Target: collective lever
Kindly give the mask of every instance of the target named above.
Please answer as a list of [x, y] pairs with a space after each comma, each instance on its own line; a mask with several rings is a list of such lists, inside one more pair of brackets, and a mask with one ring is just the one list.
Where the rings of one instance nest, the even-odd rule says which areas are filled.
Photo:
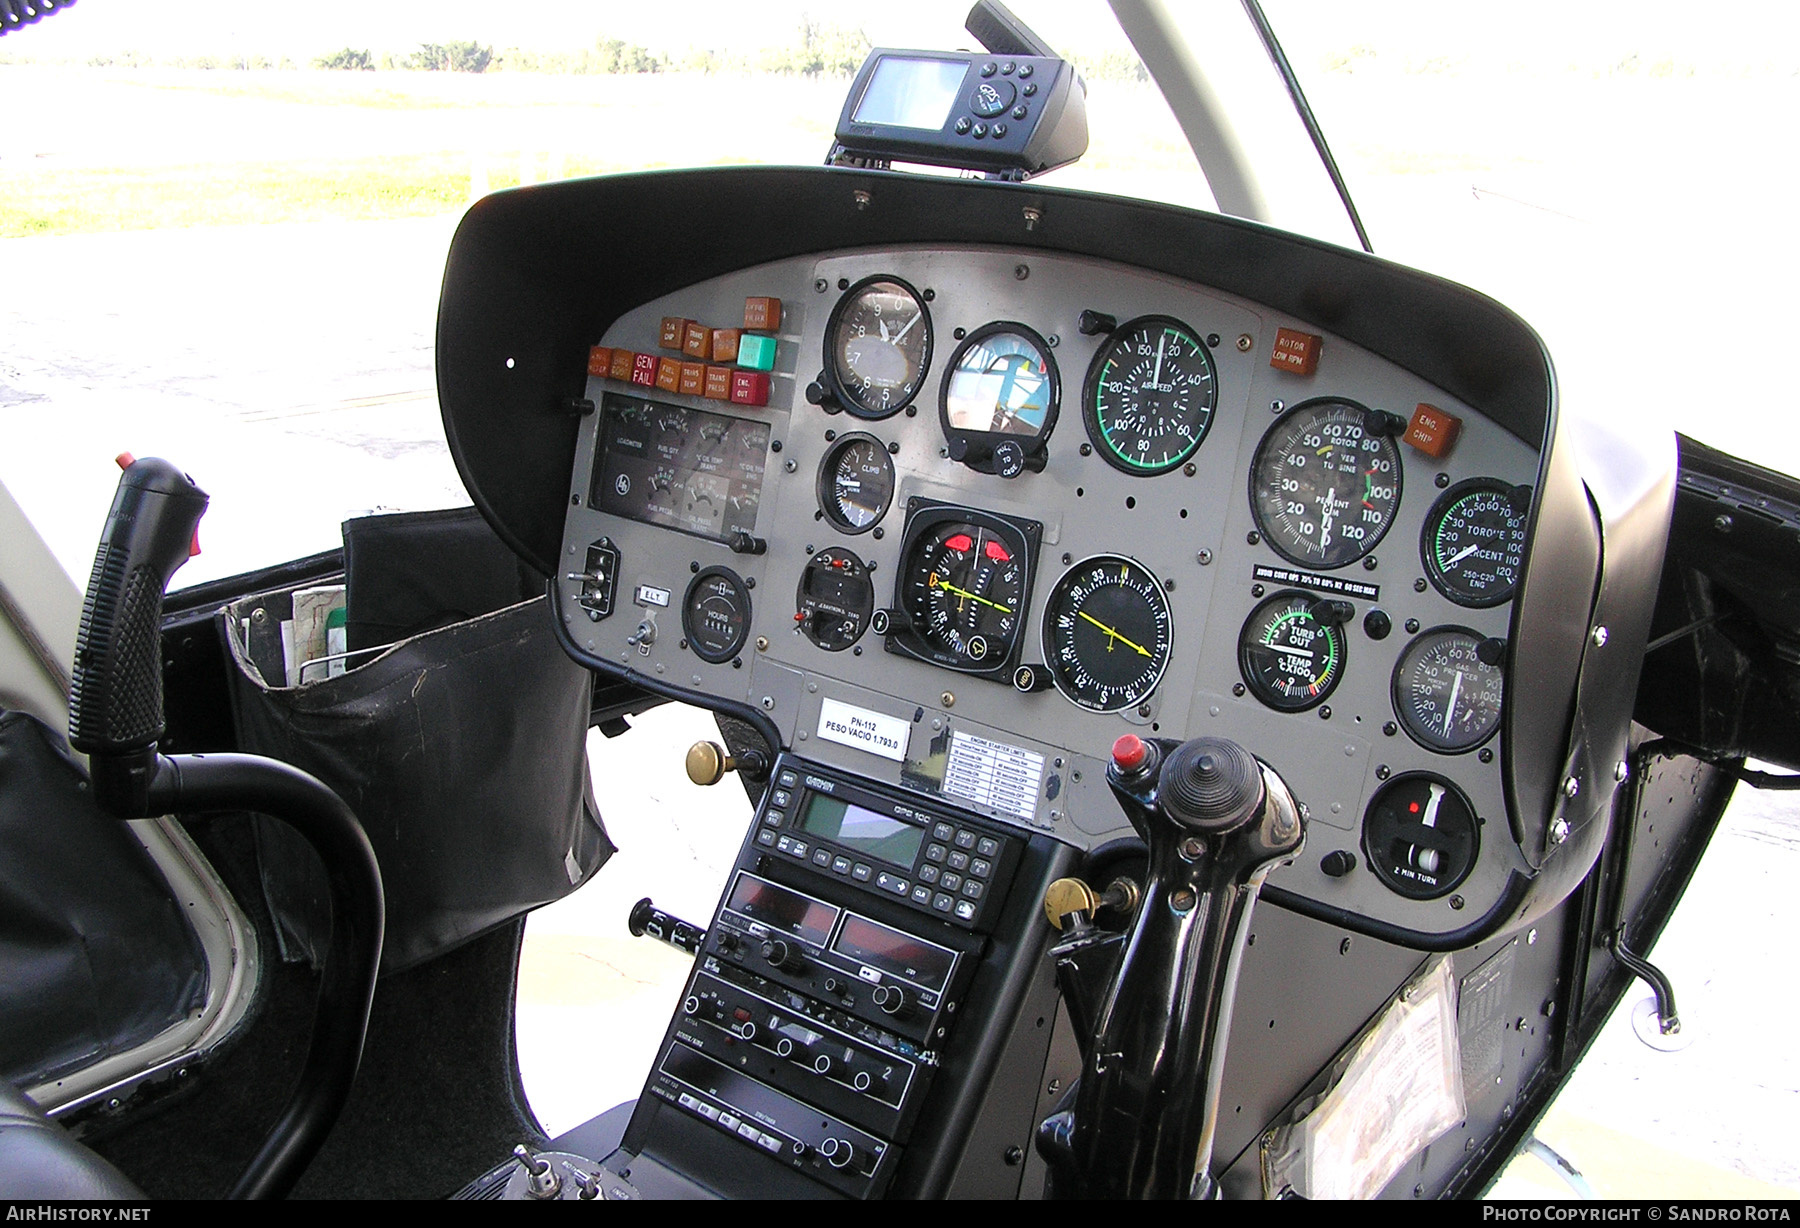
[[[1110, 944], [1124, 953], [1098, 989], [1088, 980], [1104, 930], [1072, 925], [1053, 950], [1059, 982], [1075, 1017], [1089, 1013], [1079, 1004], [1097, 1004], [1076, 1028], [1084, 1044], [1083, 1067], [1072, 1105], [1039, 1126], [1038, 1149], [1051, 1166], [1056, 1196], [1083, 1198], [1206, 1198], [1214, 1193], [1210, 1166], [1227, 1034], [1239, 962], [1254, 901], [1269, 870], [1298, 853], [1305, 835], [1298, 807], [1279, 775], [1233, 741], [1203, 737], [1181, 744], [1126, 735], [1116, 742], [1107, 781], [1149, 850], [1149, 871], [1129, 935]], [[1091, 896], [1071, 891], [1054, 906], [1078, 916]]]

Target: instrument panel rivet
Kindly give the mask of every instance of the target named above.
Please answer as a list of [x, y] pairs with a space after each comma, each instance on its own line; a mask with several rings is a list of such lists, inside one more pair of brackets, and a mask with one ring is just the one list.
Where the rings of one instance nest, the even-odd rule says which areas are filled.
[[1387, 780], [1391, 774], [1391, 770], [1389, 766], [1385, 764], [1377, 765], [1376, 772], [1376, 776], [1378, 780]]
[[1451, 908], [1456, 911], [1461, 911], [1465, 906], [1465, 899], [1460, 895], [1454, 895], [1450, 897], [1449, 903]]
[[1169, 898], [1170, 907], [1173, 911], [1184, 914], [1192, 910], [1196, 901], [1196, 894], [1189, 888], [1180, 888], [1173, 892]]
[[816, 693], [818, 689], [818, 684], [815, 682], [808, 682], [807, 687], [809, 693]]
[[1370, 555], [1363, 560], [1363, 566], [1365, 570], [1372, 571], [1377, 569], [1378, 563], [1376, 556]]
[[1213, 559], [1213, 555], [1211, 549], [1203, 548], [1197, 552], [1196, 559], [1197, 563], [1202, 566], [1210, 565]]
[[764, 710], [773, 710], [775, 703], [773, 697], [764, 695], [766, 696], [761, 697], [760, 704]]
[[1535, 927], [1528, 931], [1527, 940], [1528, 945], [1535, 945], [1538, 939], [1538, 931]]
[[797, 471], [797, 464], [793, 459], [789, 459], [784, 464], [784, 471], [791, 474]]
[[1249, 352], [1253, 346], [1253, 339], [1248, 333], [1239, 335], [1236, 342], [1237, 349], [1241, 352]]
[[1195, 476], [1198, 472], [1197, 465], [1191, 462], [1183, 466], [1184, 476], [1191, 477]]
[[1616, 782], [1623, 782], [1628, 778], [1629, 772], [1629, 767], [1627, 761], [1620, 761], [1615, 765], [1614, 778]]
[[1591, 635], [1592, 643], [1597, 647], [1602, 647], [1606, 644], [1609, 637], [1608, 629], [1602, 625], [1594, 628]]
[[1409, 634], [1416, 634], [1420, 629], [1420, 621], [1416, 618], [1410, 618], [1405, 621], [1404, 625], [1405, 631]]
[[1179, 848], [1180, 855], [1190, 862], [1198, 860], [1205, 855], [1206, 849], [1204, 841], [1197, 837], [1191, 836], [1181, 841]]
[[1253, 584], [1251, 591], [1253, 598], [1261, 598], [1264, 594], [1266, 590], [1262, 584]]
[[940, 695], [940, 702], [943, 707], [948, 708], [953, 707], [956, 701], [956, 698], [953, 692], [945, 691]]
[[1383, 723], [1382, 730], [1384, 736], [1392, 737], [1396, 735], [1397, 731], [1397, 726], [1395, 722], [1390, 721]]
[[766, 636], [758, 636], [755, 642], [755, 646], [759, 652], [766, 651], [769, 645], [769, 642]]
[[1580, 784], [1578, 779], [1574, 775], [1566, 778], [1563, 783], [1562, 790], [1565, 796], [1572, 799], [1578, 795], [1580, 790]]
[[782, 441], [778, 439], [773, 439], [769, 446], [772, 453], [779, 454], [783, 449], [783, 445]]
[[1434, 476], [1434, 483], [1437, 488], [1442, 489], [1448, 487], [1450, 480], [1448, 473], [1440, 472]]
[[1329, 705], [1324, 705], [1318, 709], [1321, 719], [1327, 720], [1331, 719], [1332, 711]]
[[1254, 547], [1260, 543], [1260, 536], [1257, 531], [1253, 530], [1246, 533], [1246, 543]]
[[823, 278], [815, 278], [813, 285], [816, 293], [825, 294], [829, 289], [829, 283], [827, 279]]
[[1092, 446], [1088, 443], [1084, 443], [1079, 446], [1078, 453], [1083, 457], [1087, 457], [1092, 455]]
[[1272, 414], [1281, 414], [1285, 408], [1285, 402], [1279, 399], [1271, 400], [1270, 409]]
[[1013, 273], [1016, 280], [1023, 281], [1028, 279], [1030, 275], [1030, 270], [1028, 265], [1022, 263], [1015, 266]]
[[1494, 755], [1491, 748], [1483, 748], [1478, 755], [1479, 760], [1484, 764], [1488, 764], [1493, 761]]
[[1426, 590], [1427, 582], [1423, 577], [1418, 577], [1413, 583], [1413, 591], [1422, 593]]
[[1242, 697], [1245, 693], [1246, 688], [1244, 684], [1240, 682], [1232, 685], [1232, 694], [1236, 697]]
[[933, 718], [931, 725], [933, 732], [941, 731], [943, 727], [943, 721], [939, 718]]
[[1148, 718], [1151, 715], [1153, 710], [1151, 704], [1147, 703], [1140, 704], [1137, 710], [1139, 716]]

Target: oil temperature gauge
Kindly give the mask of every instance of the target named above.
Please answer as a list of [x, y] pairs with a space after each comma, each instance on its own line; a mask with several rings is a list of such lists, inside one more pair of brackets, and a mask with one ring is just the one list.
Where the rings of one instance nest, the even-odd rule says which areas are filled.
[[1479, 821], [1467, 797], [1450, 781], [1431, 773], [1409, 773], [1393, 777], [1374, 795], [1364, 818], [1362, 841], [1371, 869], [1383, 883], [1398, 894], [1414, 900], [1436, 899], [1450, 892], [1464, 880], [1474, 866], [1479, 847]]
[[1292, 712], [1307, 710], [1323, 702], [1343, 678], [1347, 642], [1342, 627], [1353, 612], [1347, 602], [1326, 599], [1292, 589], [1269, 597], [1253, 610], [1240, 633], [1238, 656], [1243, 679], [1258, 700], [1277, 711]]
[[710, 566], [695, 574], [684, 595], [681, 616], [687, 646], [704, 661], [717, 664], [733, 659], [741, 650], [748, 636], [751, 620], [751, 603], [747, 584], [736, 572], [724, 566]]
[[1503, 675], [1500, 665], [1504, 647], [1501, 641], [1489, 640], [1464, 627], [1438, 627], [1420, 634], [1407, 646], [1396, 666], [1392, 681], [1393, 707], [1408, 735], [1425, 748], [1445, 754], [1463, 753], [1482, 744], [1497, 730], [1502, 713]]

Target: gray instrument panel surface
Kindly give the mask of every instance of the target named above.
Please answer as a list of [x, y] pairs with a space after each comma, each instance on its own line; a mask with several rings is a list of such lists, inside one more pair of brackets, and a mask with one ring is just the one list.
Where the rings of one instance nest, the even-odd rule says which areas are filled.
[[[679, 358], [656, 344], [665, 315], [735, 327], [747, 296], [779, 296], [784, 306], [768, 407], [757, 409], [589, 377], [587, 395], [598, 404], [609, 391], [769, 424], [772, 441], [754, 533], [768, 542], [765, 555], [735, 554], [721, 543], [600, 512], [588, 506], [600, 415], [586, 419], [578, 443], [558, 599], [573, 642], [599, 659], [691, 694], [694, 703], [733, 702], [762, 710], [796, 752], [890, 784], [914, 783], [954, 748], [960, 767], [1036, 782], [1029, 802], [946, 794], [945, 801], [1088, 848], [1132, 834], [1103, 780], [1111, 742], [1121, 734], [1233, 737], [1281, 772], [1311, 818], [1305, 852], [1268, 881], [1302, 895], [1404, 928], [1446, 933], [1486, 913], [1523, 860], [1507, 834], [1499, 757], [1436, 754], [1383, 727], [1396, 719], [1389, 690], [1395, 664], [1414, 637], [1404, 627], [1465, 626], [1484, 636], [1506, 636], [1512, 603], [1474, 610], [1451, 603], [1423, 581], [1419, 535], [1440, 486], [1478, 476], [1531, 484], [1539, 462], [1534, 450], [1446, 393], [1361, 348], [1326, 334], [1315, 374], [1303, 376], [1269, 367], [1277, 328], [1321, 331], [1237, 298], [1129, 267], [1033, 251], [900, 249], [796, 258], [732, 274], [647, 303], [615, 322], [602, 344]], [[811, 553], [838, 545], [872, 565], [877, 607], [893, 606], [908, 497], [956, 503], [1044, 525], [1020, 660], [1040, 664], [1044, 599], [1069, 566], [1098, 553], [1133, 557], [1164, 581], [1174, 618], [1171, 663], [1142, 710], [1106, 716], [1081, 709], [1054, 689], [1031, 693], [887, 653], [871, 631], [850, 651], [824, 652], [795, 628], [794, 593]], [[1402, 444], [1403, 497], [1369, 570], [1358, 564], [1321, 574], [1379, 588], [1378, 601], [1352, 595], [1343, 680], [1322, 710], [1281, 714], [1234, 690], [1239, 632], [1260, 597], [1286, 588], [1253, 569], [1299, 570], [1250, 535], [1249, 475], [1258, 444], [1281, 410], [1314, 397], [1342, 397], [1407, 418], [1424, 401], [1462, 418], [1462, 434], [1442, 461]], [[1219, 395], [1212, 425], [1191, 466], [1150, 478], [1132, 476], [1083, 451], [1082, 391], [1089, 364], [1106, 339], [1077, 332], [1084, 308], [1126, 319], [1151, 313], [1176, 317], [1212, 345]], [[1002, 320], [1025, 324], [1051, 341], [1063, 398], [1044, 471], [1008, 479], [976, 472], [946, 457], [937, 408], [955, 332]], [[893, 275], [930, 294], [931, 362], [912, 413], [869, 422], [808, 404], [802, 392], [820, 370], [827, 317], [845, 285], [874, 274]], [[1363, 813], [1384, 777], [1429, 770], [1457, 783], [1482, 817], [1480, 859], [1453, 896], [1420, 902], [1400, 898], [1369, 873], [1359, 844]], [[844, 534], [819, 517], [815, 486], [829, 432], [865, 431], [893, 448], [898, 490], [876, 533]], [[751, 630], [740, 663], [708, 664], [682, 646], [680, 604], [693, 570], [719, 564], [753, 581]], [[908, 727], [908, 763], [818, 736], [826, 702], [875, 715], [879, 728]], [[576, 603], [582, 556], [603, 535], [622, 555], [613, 614], [591, 622]], [[1374, 605], [1391, 616], [1393, 633], [1378, 642], [1363, 632], [1362, 617]], [[1321, 872], [1322, 858], [1347, 849], [1359, 869], [1336, 879]], [[633, 600], [643, 584], [670, 594], [668, 608]], [[625, 643], [646, 618], [657, 628], [648, 648]]]

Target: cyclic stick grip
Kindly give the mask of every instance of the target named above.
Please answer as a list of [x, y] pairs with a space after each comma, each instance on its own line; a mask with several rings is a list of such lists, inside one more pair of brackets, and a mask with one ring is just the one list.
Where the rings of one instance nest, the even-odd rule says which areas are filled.
[[164, 589], [175, 571], [187, 560], [199, 520], [208, 506], [208, 495], [174, 465], [155, 457], [133, 461], [122, 475], [100, 539], [83, 606], [70, 693], [70, 742], [92, 757], [96, 799], [112, 812], [141, 815], [154, 764], [154, 746], [164, 732], [160, 629]]
[[[1305, 839], [1299, 809], [1280, 776], [1236, 743], [1207, 737], [1183, 743], [1126, 737], [1115, 746], [1107, 782], [1150, 851], [1146, 887], [1116, 969], [1094, 1011], [1073, 1104], [1039, 1126], [1038, 1149], [1051, 1164], [1056, 1196], [1084, 1198], [1205, 1198], [1214, 1193], [1210, 1164], [1232, 1002], [1252, 908], [1267, 872], [1297, 853]], [[1059, 981], [1074, 961], [1059, 959]], [[1061, 945], [1086, 941], [1079, 933]]]

